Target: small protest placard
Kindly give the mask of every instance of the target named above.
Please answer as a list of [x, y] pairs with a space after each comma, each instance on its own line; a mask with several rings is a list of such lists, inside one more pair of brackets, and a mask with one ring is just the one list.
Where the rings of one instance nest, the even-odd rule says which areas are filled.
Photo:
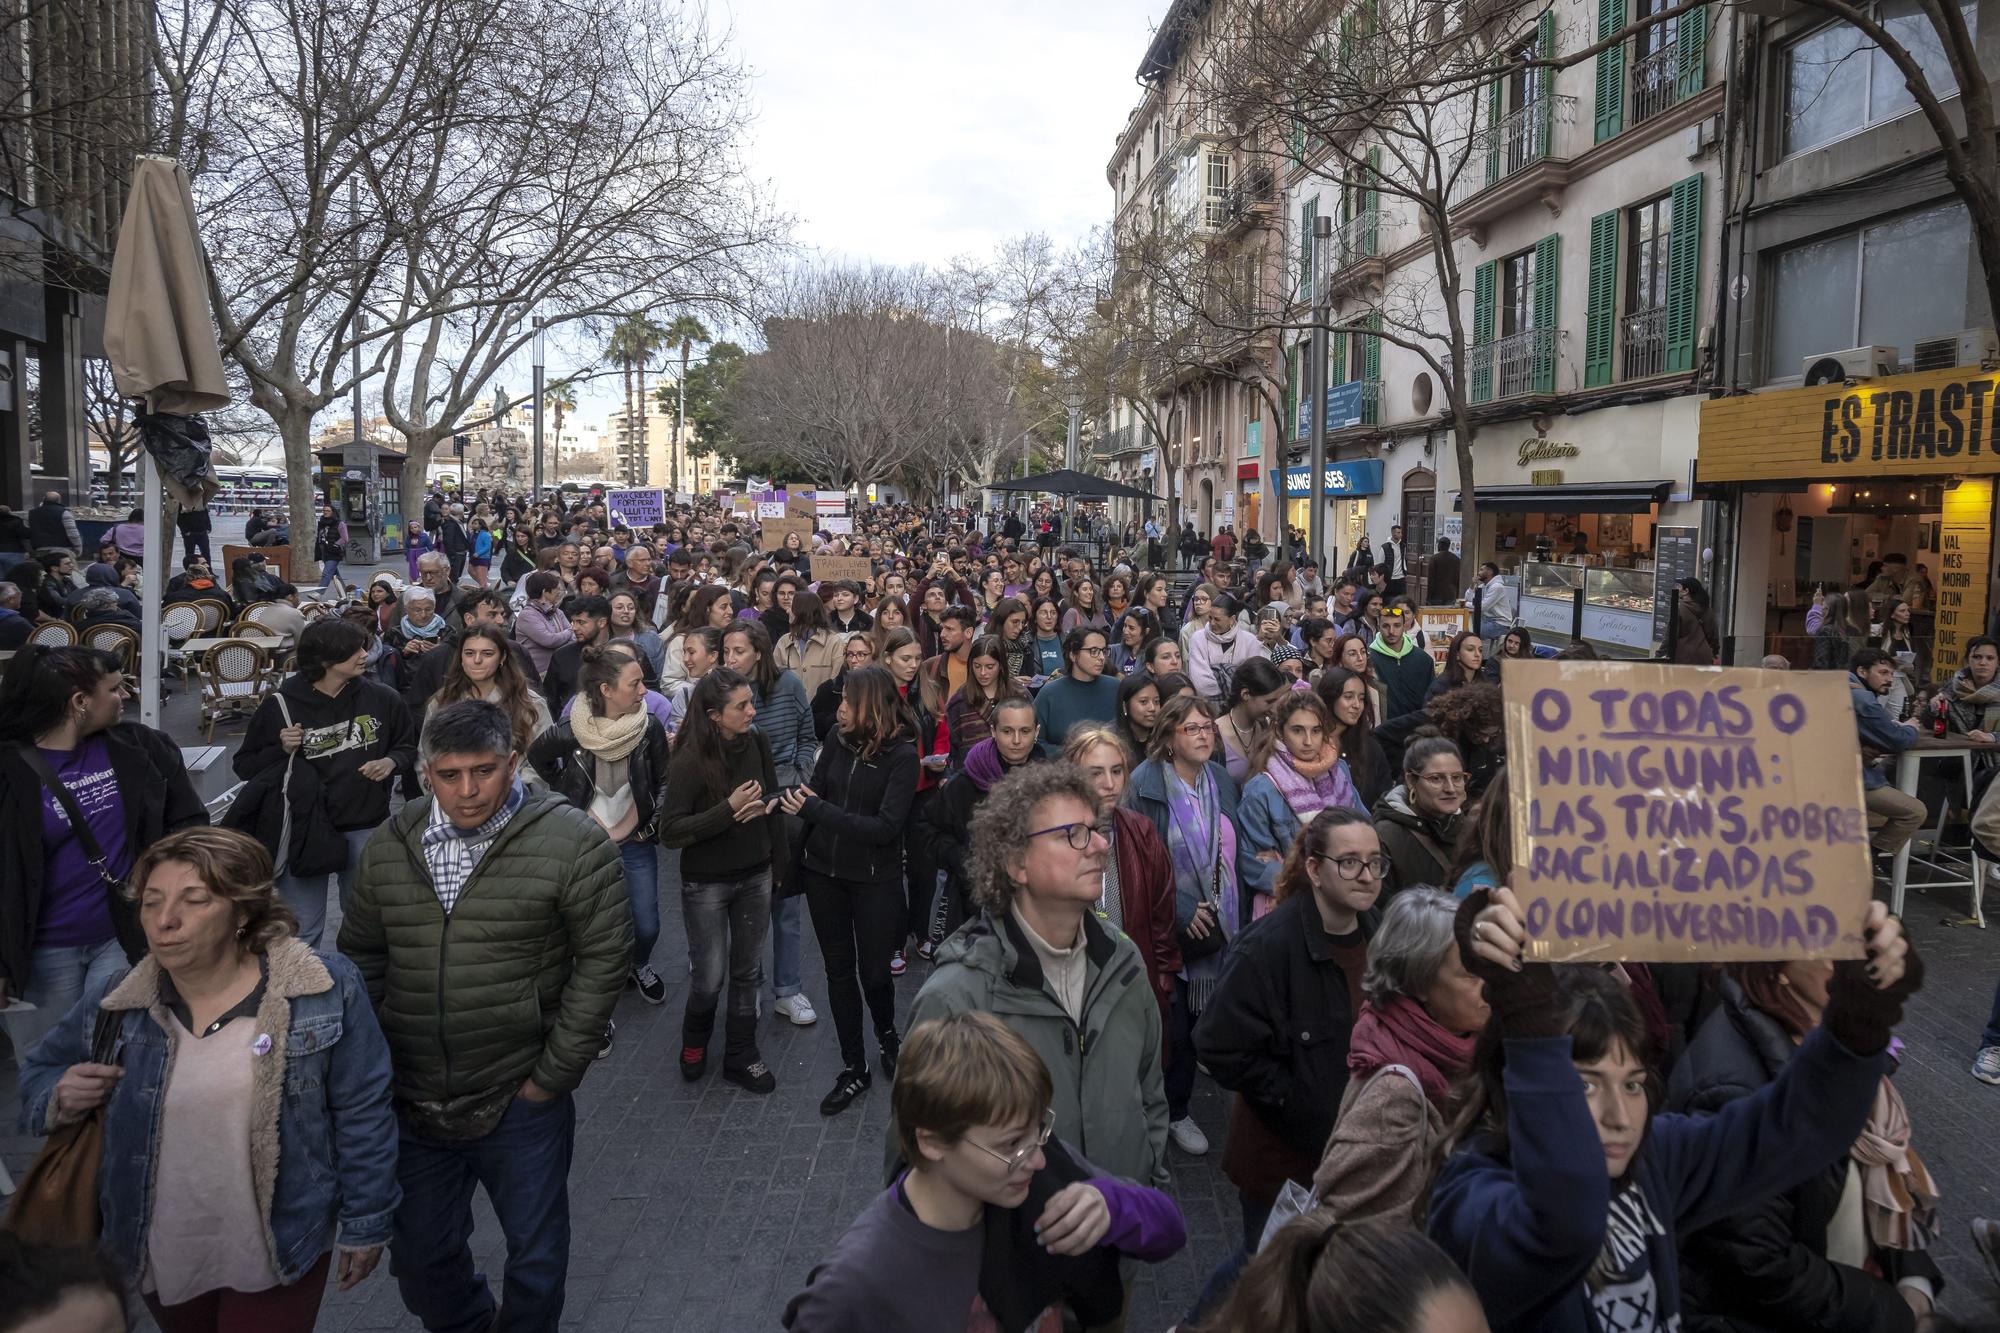
[[788, 493], [784, 508], [784, 517], [803, 518], [810, 521], [816, 518], [818, 510], [814, 491], [793, 491]]
[[838, 580], [850, 580], [860, 584], [872, 575], [872, 561], [866, 556], [836, 556], [814, 555], [810, 560], [811, 578], [815, 583]]
[[1530, 960], [1727, 961], [1860, 957], [1871, 883], [1857, 737], [1847, 686], [1839, 674], [1510, 659], [1502, 666], [1514, 869], [1509, 881], [1523, 909]]
[[767, 551], [779, 550], [784, 546], [787, 534], [797, 533], [802, 543], [809, 549], [813, 535], [813, 523], [808, 519], [780, 517], [763, 517], [761, 524], [761, 549]]
[[851, 535], [853, 531], [853, 518], [843, 515], [822, 515], [818, 520], [820, 530], [832, 535]]
[[1461, 607], [1425, 606], [1417, 610], [1417, 627], [1425, 636], [1425, 645], [1434, 662], [1440, 666], [1444, 663], [1451, 639], [1458, 633], [1471, 627], [1469, 610]]
[[635, 530], [665, 521], [665, 492], [660, 488], [613, 490], [606, 492], [605, 500], [609, 522], [614, 526], [622, 525]]
[[785, 518], [785, 502], [781, 500], [758, 500], [756, 504], [756, 516], [762, 520], [779, 519]]

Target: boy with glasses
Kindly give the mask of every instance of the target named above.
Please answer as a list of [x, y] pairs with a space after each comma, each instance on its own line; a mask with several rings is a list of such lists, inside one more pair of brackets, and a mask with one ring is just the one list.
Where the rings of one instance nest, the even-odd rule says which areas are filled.
[[1063, 640], [1064, 674], [1047, 682], [1035, 696], [1035, 713], [1045, 751], [1051, 755], [1058, 753], [1072, 727], [1092, 723], [1112, 724], [1116, 719], [1119, 679], [1115, 673], [1107, 673], [1108, 637], [1103, 630], [1081, 626], [1071, 629]]
[[1056, 1122], [1051, 1073], [1028, 1043], [988, 1012], [962, 1012], [914, 1025], [904, 1041], [892, 1098], [895, 1149], [908, 1168], [859, 1216], [785, 1310], [784, 1326], [798, 1333], [877, 1329], [942, 1330], [1061, 1326], [1058, 1307], [1066, 1305], [1091, 1324], [1115, 1320], [1123, 1308], [1120, 1257], [1160, 1262], [1185, 1244], [1185, 1223], [1173, 1201], [1159, 1192], [1104, 1175], [1052, 1135]]

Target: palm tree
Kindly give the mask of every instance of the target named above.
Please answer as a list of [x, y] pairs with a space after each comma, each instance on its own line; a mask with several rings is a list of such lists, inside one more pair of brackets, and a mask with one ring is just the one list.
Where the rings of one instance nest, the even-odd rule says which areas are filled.
[[673, 444], [671, 449], [672, 489], [678, 493], [685, 408], [685, 386], [692, 344], [699, 343], [705, 346], [712, 342], [712, 336], [695, 316], [684, 314], [675, 318], [664, 330], [664, 344], [670, 346], [678, 343], [680, 360], [680, 380], [678, 385]]
[[544, 410], [551, 417], [552, 431], [557, 447], [555, 469], [555, 481], [560, 483], [561, 429], [566, 413], [576, 409], [578, 401], [575, 384], [566, 378], [549, 382], [544, 386], [543, 401]]
[[632, 485], [644, 485], [649, 478], [646, 435], [645, 366], [649, 357], [665, 346], [665, 329], [643, 313], [624, 316], [613, 329], [607, 345], [607, 355], [620, 363], [623, 372], [627, 431], [627, 450], [621, 479]]

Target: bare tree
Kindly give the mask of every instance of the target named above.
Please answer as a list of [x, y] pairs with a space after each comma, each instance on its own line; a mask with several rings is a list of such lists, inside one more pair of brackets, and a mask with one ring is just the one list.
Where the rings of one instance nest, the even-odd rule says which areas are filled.
[[801, 265], [775, 282], [761, 326], [764, 346], [749, 357], [728, 388], [723, 410], [732, 436], [758, 458], [782, 460], [823, 483], [844, 485], [875, 480], [895, 480], [916, 494], [934, 494], [940, 481], [939, 455], [992, 450], [1012, 420], [1007, 403], [1013, 357], [961, 308], [968, 294], [919, 269], [851, 268], [823, 262]]

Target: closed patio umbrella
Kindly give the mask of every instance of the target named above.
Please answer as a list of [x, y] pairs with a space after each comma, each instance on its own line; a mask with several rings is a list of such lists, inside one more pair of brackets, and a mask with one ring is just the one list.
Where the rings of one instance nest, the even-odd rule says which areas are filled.
[[107, 305], [104, 343], [119, 394], [145, 401], [139, 429], [153, 464], [143, 468], [145, 533], [141, 670], [141, 721], [158, 726], [161, 665], [160, 618], [161, 594], [166, 578], [163, 472], [172, 476], [175, 494], [182, 504], [203, 504], [216, 487], [208, 458], [206, 429], [194, 414], [227, 406], [229, 397], [209, 303], [205, 261], [196, 232], [191, 187], [185, 172], [172, 159], [146, 155], [137, 160], [113, 261]]

